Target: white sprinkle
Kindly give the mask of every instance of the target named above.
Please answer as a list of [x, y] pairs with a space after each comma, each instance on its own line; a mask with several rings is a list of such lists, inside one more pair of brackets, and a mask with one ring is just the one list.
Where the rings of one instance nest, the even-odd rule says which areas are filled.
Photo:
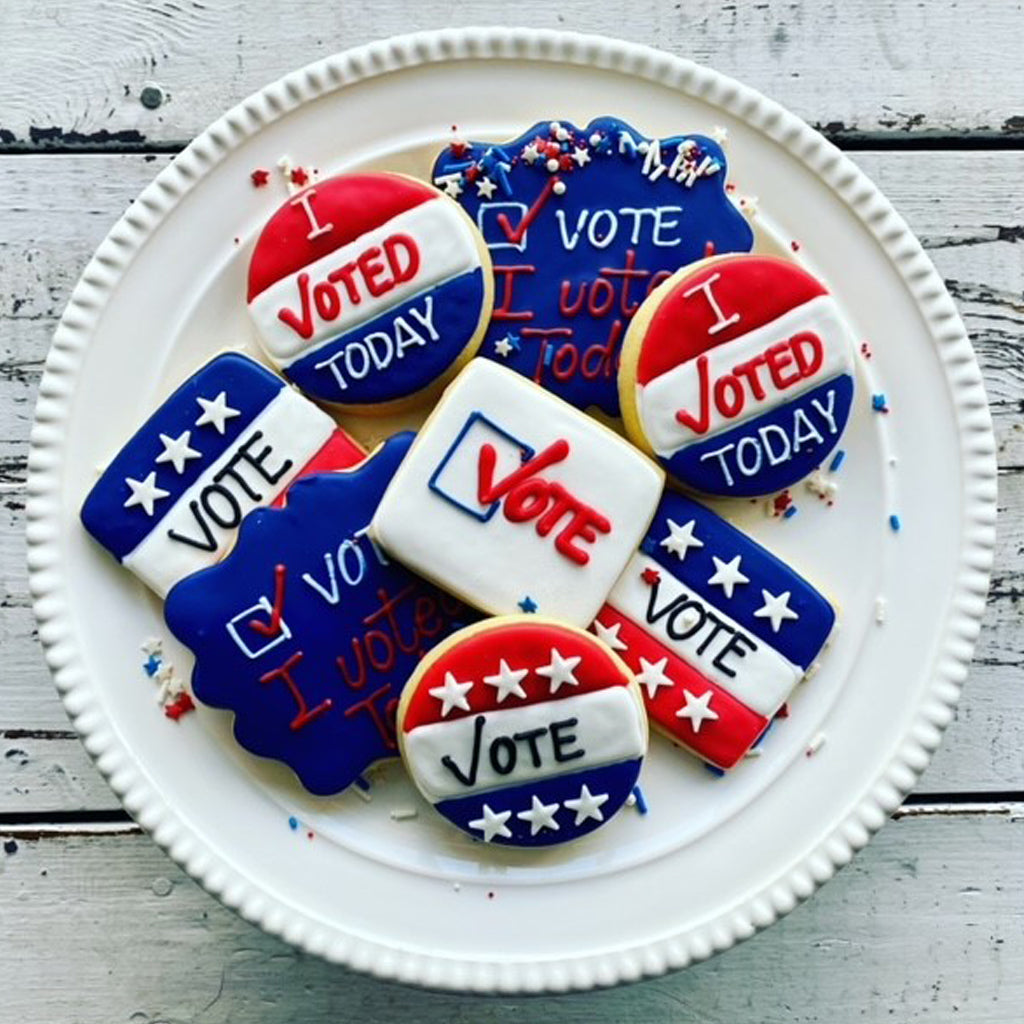
[[637, 148], [640, 153], [646, 154], [650, 147], [648, 141], [643, 141], [638, 144]]
[[390, 818], [395, 821], [402, 821], [418, 818], [418, 810], [412, 807], [401, 807], [399, 808], [394, 808], [390, 810]]
[[560, 123], [556, 121], [549, 122], [549, 130], [553, 133], [557, 134], [561, 129]]
[[761, 757], [763, 752], [759, 746], [757, 747], [752, 747], [746, 751], [744, 757], [751, 759]]
[[875, 622], [880, 625], [885, 622], [887, 615], [887, 602], [886, 598], [882, 596], [877, 596], [875, 602]]
[[559, 141], [566, 141], [569, 135], [568, 130], [560, 126], [555, 132], [556, 139]]
[[888, 462], [891, 467], [895, 467], [897, 464], [897, 457], [893, 455], [889, 457]]
[[552, 173], [556, 172], [559, 168], [559, 161], [554, 158], [550, 158], [546, 163], [546, 167], [548, 171]]
[[825, 743], [826, 739], [824, 733], [818, 732], [811, 740], [805, 752], [806, 757], [811, 757], [818, 753]]
[[553, 190], [556, 195], [563, 195], [566, 191], [566, 185], [563, 181], [559, 180], [553, 186]]
[[803, 683], [807, 682], [816, 675], [820, 668], [820, 662], [815, 660], [808, 668], [799, 682]]
[[348, 789], [366, 803], [372, 802], [372, 796], [369, 792], [364, 790], [359, 785], [352, 785]]
[[454, 892], [461, 892], [461, 884], [457, 882], [454, 882], [452, 886]]
[[637, 799], [635, 793], [631, 792], [627, 797], [625, 801], [626, 805], [631, 807], [636, 805]]
[[590, 136], [589, 141], [591, 146], [598, 146], [601, 141], [601, 137], [599, 133], [595, 132]]

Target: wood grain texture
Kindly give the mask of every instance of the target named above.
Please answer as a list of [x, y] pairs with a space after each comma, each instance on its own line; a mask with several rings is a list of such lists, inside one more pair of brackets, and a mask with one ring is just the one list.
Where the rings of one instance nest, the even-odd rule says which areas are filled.
[[[580, 0], [521, 0], [513, 6], [485, 0], [391, 0], [385, 3], [324, 2], [315, 0], [109, 0], [100, 7], [69, 0], [40, 4], [32, 0], [7, 0], [0, 8], [0, 36], [4, 41], [4, 89], [0, 94], [0, 146], [9, 149], [105, 149], [179, 147], [245, 95], [303, 64], [357, 44], [417, 29], [510, 23], [608, 34], [655, 45], [717, 68], [770, 95], [839, 141], [896, 140], [948, 137], [1011, 141], [1024, 139], [1024, 78], [1018, 71], [1024, 19], [1017, 3], [964, 4], [950, 0], [910, 3], [874, 0], [738, 3], [733, 0], [632, 0], [624, 18], [621, 5]], [[159, 87], [163, 101], [151, 110], [140, 101], [146, 87]]]
[[31, 827], [4, 836], [15, 852], [0, 852], [0, 915], [7, 938], [0, 964], [4, 1019], [26, 1024], [130, 1022], [134, 1024], [270, 1024], [404, 1024], [409, 1021], [492, 1024], [532, 1021], [736, 1024], [851, 1024], [862, 1021], [926, 1021], [930, 1024], [1019, 1024], [1024, 995], [1024, 829], [1020, 804], [997, 813], [918, 813], [889, 824], [865, 852], [811, 900], [765, 932], [712, 960], [670, 976], [614, 990], [559, 997], [485, 999], [419, 991], [366, 978], [299, 953], [234, 916], [190, 881], [147, 838], [122, 827], [84, 835]]
[[[57, 734], [53, 743], [43, 737], [29, 745], [0, 742], [0, 759], [7, 749], [22, 751], [0, 761], [0, 811], [107, 809], [117, 805], [76, 740], [66, 739], [68, 724], [43, 662], [29, 605], [22, 533], [26, 444], [36, 386], [52, 330], [75, 280], [111, 223], [168, 158], [137, 155], [0, 156], [0, 190], [7, 207], [0, 237], [0, 642], [3, 688], [0, 698], [0, 729], [42, 730]], [[882, 187], [920, 235], [957, 299], [981, 359], [994, 412], [1003, 471], [1000, 502], [1002, 516], [992, 597], [973, 671], [958, 716], [918, 791], [944, 792], [1024, 789], [1024, 693], [1019, 684], [1019, 666], [1024, 658], [1024, 628], [1020, 614], [1024, 567], [1024, 356], [1019, 339], [1024, 310], [1024, 224], [1016, 198], [1024, 171], [1024, 153], [861, 152], [855, 158]]]

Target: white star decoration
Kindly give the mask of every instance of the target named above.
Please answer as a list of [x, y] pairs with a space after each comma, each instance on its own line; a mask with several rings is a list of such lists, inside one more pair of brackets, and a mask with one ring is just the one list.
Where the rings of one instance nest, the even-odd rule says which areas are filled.
[[788, 590], [777, 596], [773, 595], [766, 589], [761, 590], [764, 603], [762, 607], [754, 612], [754, 617], [769, 618], [774, 633], [779, 632], [782, 622], [786, 620], [798, 620], [798, 614], [787, 606], [791, 594]]
[[554, 816], [560, 804], [556, 803], [545, 805], [535, 793], [532, 797], [531, 809], [517, 813], [517, 818], [528, 822], [531, 827], [531, 837], [543, 829], [558, 831], [559, 826]]
[[713, 721], [719, 718], [718, 714], [709, 707], [713, 694], [710, 689], [706, 691], [698, 698], [688, 690], [683, 690], [685, 703], [676, 713], [676, 717], [689, 719], [691, 723], [694, 733], [699, 733], [704, 721]]
[[451, 174], [436, 178], [434, 184], [442, 187], [444, 192], [449, 196], [453, 198], [457, 198], [462, 194], [463, 190], [460, 183], [458, 174]]
[[708, 580], [708, 584], [721, 586], [726, 597], [732, 599], [735, 585], [749, 583], [749, 578], [740, 571], [741, 556], [737, 555], [728, 563], [713, 555], [712, 559], [715, 565], [716, 571]]
[[157, 456], [155, 462], [160, 463], [170, 462], [179, 475], [184, 472], [186, 462], [191, 459], [201, 458], [201, 453], [189, 446], [191, 431], [186, 429], [178, 438], [174, 439], [167, 435], [161, 433], [159, 436], [164, 448], [163, 452]]
[[149, 656], [154, 656], [162, 653], [162, 642], [159, 638], [151, 637], [146, 640], [140, 647], [141, 652]]
[[493, 181], [486, 177], [482, 177], [476, 181], [477, 189], [477, 196], [490, 199], [498, 185]]
[[656, 662], [652, 662], [642, 657], [640, 658], [641, 670], [636, 676], [637, 683], [646, 686], [648, 699], [653, 699], [659, 688], [665, 686], [673, 686], [672, 682], [665, 673], [668, 659], [667, 655]]
[[619, 634], [621, 627], [621, 622], [617, 622], [614, 626], [606, 626], [599, 621], [595, 620], [593, 624], [593, 628], [597, 636], [613, 651], [626, 650], [628, 645], [620, 638]]
[[526, 698], [527, 694], [523, 689], [521, 683], [523, 679], [528, 673], [529, 669], [511, 669], [506, 660], [501, 658], [499, 665], [499, 670], [497, 674], [483, 677], [483, 683], [496, 688], [497, 694], [497, 702], [502, 703], [511, 694], [521, 698]]
[[555, 694], [563, 684], [578, 686], [579, 682], [573, 672], [582, 660], [582, 656], [573, 656], [565, 659], [556, 649], [552, 647], [550, 664], [535, 669], [537, 675], [548, 678], [550, 682], [550, 693]]
[[691, 520], [682, 527], [671, 519], [666, 519], [670, 534], [660, 541], [660, 546], [677, 555], [681, 562], [684, 559], [690, 547], [702, 548], [705, 544], [694, 535], [695, 520]]
[[713, 140], [720, 145], [722, 145], [728, 140], [728, 133], [727, 129], [719, 125], [715, 125], [711, 130], [710, 135]]
[[576, 164], [581, 168], [590, 161], [591, 158], [589, 152], [584, 148], [575, 148], [572, 157]]
[[195, 423], [196, 427], [211, 424], [222, 436], [225, 432], [225, 424], [227, 420], [241, 415], [239, 411], [228, 406], [226, 392], [222, 390], [212, 401], [198, 396], [196, 400], [203, 411]]
[[609, 794], [591, 794], [586, 784], [583, 784], [579, 798], [564, 800], [564, 806], [568, 809], [576, 812], [574, 825], [579, 826], [584, 820], [593, 819], [599, 822], [605, 820], [600, 808], [609, 798]]
[[540, 155], [539, 151], [535, 143], [531, 143], [523, 149], [522, 156], [527, 163], [532, 165], [539, 157]]
[[494, 345], [495, 352], [504, 358], [507, 358], [513, 347], [507, 336], [496, 341]]
[[450, 671], [445, 674], [444, 685], [429, 689], [429, 694], [442, 702], [441, 717], [446, 717], [454, 706], [462, 710], [471, 710], [466, 695], [473, 687], [473, 682], [458, 682]]
[[508, 810], [496, 813], [485, 803], [482, 808], [482, 817], [468, 823], [471, 829], [482, 831], [484, 842], [489, 842], [497, 835], [508, 839], [512, 834], [506, 823], [510, 817], [512, 812]]
[[124, 509], [140, 504], [148, 517], [153, 515], [155, 501], [168, 496], [171, 493], [156, 486], [156, 472], [152, 471], [141, 481], [130, 478], [125, 478], [125, 482], [128, 486], [131, 493], [124, 503]]

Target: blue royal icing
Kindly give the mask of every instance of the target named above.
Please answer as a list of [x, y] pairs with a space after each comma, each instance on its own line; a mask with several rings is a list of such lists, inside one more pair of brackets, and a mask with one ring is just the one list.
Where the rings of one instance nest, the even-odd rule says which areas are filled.
[[[753, 230], [725, 194], [726, 162], [719, 144], [701, 135], [679, 135], [651, 140], [621, 120], [602, 116], [580, 130], [569, 122], [541, 122], [510, 143], [456, 143], [436, 158], [432, 182], [456, 198], [476, 222], [491, 252], [495, 276], [495, 308], [479, 354], [512, 367], [581, 409], [593, 405], [613, 416], [620, 412], [616, 380], [621, 343], [628, 321], [651, 288], [677, 269], [709, 253], [748, 252], [753, 244]], [[548, 170], [549, 159], [558, 162], [556, 170]]]
[[234, 733], [239, 743], [252, 753], [286, 762], [312, 794], [326, 795], [342, 791], [376, 760], [397, 755], [394, 714], [402, 688], [423, 655], [472, 615], [459, 603], [387, 557], [370, 540], [365, 531], [380, 498], [413, 440], [412, 433], [397, 434], [360, 466], [348, 472], [313, 475], [292, 485], [285, 508], [256, 510], [244, 519], [235, 548], [222, 562], [180, 581], [168, 595], [165, 613], [171, 632], [194, 651], [193, 693], [206, 704], [235, 712]]

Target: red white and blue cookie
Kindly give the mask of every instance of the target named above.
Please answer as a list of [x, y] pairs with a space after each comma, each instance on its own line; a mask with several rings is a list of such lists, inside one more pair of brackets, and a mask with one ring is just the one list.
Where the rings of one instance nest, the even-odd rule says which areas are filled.
[[493, 618], [460, 631], [427, 655], [406, 688], [397, 712], [403, 761], [419, 789], [443, 816], [473, 837], [488, 843], [518, 846], [545, 846], [575, 839], [600, 827], [616, 813], [635, 786], [648, 742], [647, 719], [632, 675], [620, 659], [589, 634], [557, 622], [528, 615]]
[[710, 259], [676, 274], [646, 301], [631, 323], [625, 344], [619, 380], [623, 416], [630, 439], [656, 456], [672, 477], [690, 489], [721, 496], [754, 496], [783, 490], [813, 471], [835, 447], [848, 419], [854, 389], [852, 336], [838, 305], [821, 282], [794, 264], [778, 258], [746, 255]]
[[647, 458], [611, 430], [512, 371], [476, 358], [449, 387], [422, 428], [384, 497], [371, 525], [375, 537], [390, 554], [467, 602], [491, 613], [537, 612], [586, 628], [641, 539], [660, 497], [664, 474]]
[[309, 186], [289, 199], [269, 220], [258, 239], [249, 268], [248, 306], [264, 351], [288, 379], [313, 398], [365, 412], [390, 412], [429, 394], [475, 353], [491, 312], [493, 291], [490, 257], [470, 220], [456, 204], [429, 185], [396, 173], [346, 174]]
[[836, 624], [835, 610], [813, 586], [775, 556], [706, 507], [680, 494], [666, 491], [640, 549], [619, 580], [591, 628], [635, 672], [653, 726], [723, 770], [733, 767], [759, 739], [790, 693], [819, 656]]
[[726, 160], [720, 145], [712, 139], [694, 134], [649, 138], [617, 118], [600, 117], [581, 129], [567, 121], [540, 122], [517, 138], [503, 144], [454, 142], [436, 158], [431, 179], [459, 202], [477, 224], [493, 257], [495, 278], [495, 308], [480, 354], [515, 369], [579, 408], [594, 406], [611, 415], [618, 414], [617, 373], [621, 343], [629, 320], [652, 288], [680, 267], [713, 252], [747, 252], [753, 245], [752, 228], [726, 195]]
[[221, 563], [180, 582], [168, 596], [164, 615], [172, 632], [196, 654], [192, 690], [203, 703], [235, 712], [235, 738], [249, 752], [286, 762], [312, 794], [339, 793], [376, 760], [397, 755], [394, 717], [402, 687], [426, 652], [466, 621], [466, 609], [387, 557], [367, 536], [367, 525], [379, 499], [411, 442], [411, 433], [397, 435], [350, 472], [318, 474], [295, 483], [283, 508], [257, 510], [245, 518], [235, 547]]
[[245, 514], [258, 506], [274, 504], [299, 475], [351, 466], [363, 459], [364, 451], [326, 414], [255, 360], [234, 352], [218, 355], [189, 378], [142, 425], [109, 464], [87, 496], [80, 514], [87, 532], [162, 597], [179, 580], [218, 561], [230, 545]]

